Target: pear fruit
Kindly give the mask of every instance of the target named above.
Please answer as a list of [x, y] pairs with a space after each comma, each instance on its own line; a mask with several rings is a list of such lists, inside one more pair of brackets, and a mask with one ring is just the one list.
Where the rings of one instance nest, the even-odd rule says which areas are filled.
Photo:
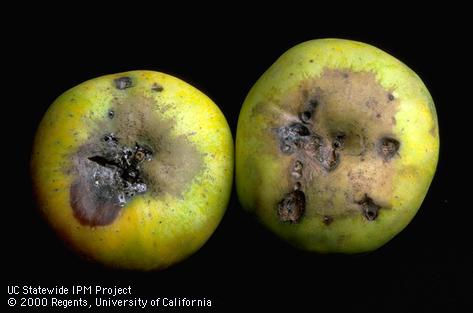
[[180, 79], [163, 73], [150, 71], [132, 71], [91, 79], [69, 90], [56, 99], [46, 112], [39, 126], [35, 137], [31, 161], [33, 188], [39, 209], [55, 231], [72, 249], [88, 259], [116, 268], [143, 270], [163, 269], [184, 259], [199, 249], [216, 229], [225, 211], [230, 195], [233, 177], [233, 140], [225, 118], [215, 103], [198, 90]]
[[239, 116], [236, 140], [236, 185], [239, 199], [245, 209], [254, 213], [263, 224], [280, 237], [299, 248], [320, 253], [360, 253], [377, 249], [405, 228], [419, 209], [435, 173], [439, 149], [439, 130], [434, 103], [427, 89], [419, 77], [403, 63], [379, 49], [364, 43], [339, 39], [320, 39], [302, 43], [285, 52], [261, 77], [252, 88], [245, 100]]

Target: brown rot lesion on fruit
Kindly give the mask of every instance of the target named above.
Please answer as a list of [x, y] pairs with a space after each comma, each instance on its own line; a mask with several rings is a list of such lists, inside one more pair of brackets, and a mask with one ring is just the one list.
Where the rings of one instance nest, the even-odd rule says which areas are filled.
[[283, 222], [288, 222], [292, 224], [298, 223], [305, 212], [306, 201], [304, 192], [298, 189], [299, 190], [294, 190], [284, 195], [284, 197], [278, 204], [278, 213], [279, 219]]
[[152, 91], [157, 92], [162, 92], [164, 89], [162, 85], [158, 83], [154, 83], [151, 88]]
[[400, 142], [397, 140], [391, 137], [384, 137], [379, 140], [377, 147], [378, 154], [386, 161], [388, 161], [394, 157], [397, 154], [400, 147]]
[[145, 193], [158, 197], [165, 193], [179, 198], [192, 182], [194, 177], [203, 170], [203, 156], [186, 135], [175, 135], [171, 133], [176, 121], [162, 118], [156, 111], [157, 103], [152, 99], [140, 96], [129, 95], [123, 98], [114, 98], [109, 106], [116, 111], [112, 120], [105, 116], [94, 125], [89, 137], [72, 155], [72, 163], [68, 171], [72, 176], [74, 186], [70, 190], [70, 203], [75, 217], [81, 224], [89, 226], [102, 226], [111, 224], [133, 199]]
[[365, 194], [362, 200], [356, 202], [360, 207], [362, 211], [362, 212], [367, 220], [372, 221], [376, 219], [378, 215], [378, 211], [382, 208], [380, 206], [374, 202], [372, 198], [371, 198], [366, 194]]
[[84, 146], [80, 152], [83, 157], [77, 158], [77, 176], [70, 189], [70, 202], [75, 216], [81, 224], [91, 226], [101, 226], [109, 224], [117, 217], [120, 209], [128, 203], [135, 195], [144, 193], [149, 189], [142, 173], [142, 163], [152, 159], [153, 155], [151, 148], [144, 144], [136, 143], [133, 147], [121, 143], [119, 138], [113, 133], [104, 134], [95, 146]]
[[[388, 209], [390, 204], [382, 199], [390, 192], [393, 169], [387, 161], [394, 157], [391, 163], [401, 157], [399, 139], [394, 133], [395, 118], [400, 102], [397, 96], [389, 102], [388, 96], [393, 90], [387, 89], [378, 83], [375, 75], [370, 72], [358, 72], [350, 69], [338, 70], [324, 69], [319, 77], [306, 78], [277, 100], [277, 112], [271, 122], [276, 124], [278, 131], [271, 133], [273, 146], [271, 151], [277, 158], [281, 158], [285, 173], [284, 178], [285, 192], [292, 190], [301, 190], [305, 192], [309, 203], [307, 215], [316, 216], [321, 226], [329, 225], [332, 217], [336, 222], [340, 216], [353, 214], [365, 220], [373, 220], [377, 218], [379, 208]], [[362, 200], [364, 193], [372, 190], [377, 190], [376, 203], [369, 199]], [[329, 202], [343, 192], [347, 192], [343, 199], [345, 205], [335, 205]], [[295, 170], [297, 160], [303, 163], [303, 172]], [[334, 181], [341, 181], [345, 188], [336, 187]], [[298, 132], [299, 127], [294, 124], [304, 126], [304, 132]], [[349, 180], [340, 179], [348, 173]]]
[[121, 77], [116, 79], [114, 79], [114, 84], [117, 89], [122, 90], [132, 87], [133, 83], [131, 78], [126, 76], [125, 77]]

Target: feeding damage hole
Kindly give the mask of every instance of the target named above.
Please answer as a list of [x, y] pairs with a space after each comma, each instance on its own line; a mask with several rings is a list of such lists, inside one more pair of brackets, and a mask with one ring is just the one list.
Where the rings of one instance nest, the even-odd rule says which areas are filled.
[[302, 173], [303, 165], [301, 161], [296, 161], [294, 164], [292, 173], [291, 173], [294, 178], [298, 179], [302, 177]]
[[400, 142], [395, 139], [387, 137], [383, 137], [379, 142], [378, 147], [378, 152], [383, 158], [383, 159], [387, 161], [394, 157], [398, 151], [400, 146]]
[[334, 140], [333, 141], [332, 145], [334, 149], [339, 149], [343, 148], [344, 143], [346, 135], [344, 134], [339, 134], [337, 135], [336, 135]]
[[360, 206], [365, 217], [370, 221], [372, 221], [376, 219], [378, 215], [378, 212], [381, 207], [375, 203], [374, 202], [366, 193], [361, 201], [357, 202]]
[[303, 215], [305, 211], [305, 194], [300, 190], [294, 190], [293, 192], [287, 193], [278, 205], [278, 211], [279, 219], [284, 222], [294, 223], [298, 223], [300, 219]]
[[333, 222], [333, 218], [331, 216], [325, 215], [323, 218], [323, 223], [328, 226], [329, 225]]
[[312, 116], [311, 112], [307, 111], [305, 111], [299, 114], [299, 116], [300, 120], [304, 123], [309, 123], [309, 122], [311, 118], [311, 114]]
[[115, 112], [113, 110], [109, 110], [107, 114], [107, 115], [109, 119], [113, 119], [115, 115]]
[[164, 88], [159, 84], [158, 83], [154, 83], [151, 88], [152, 91], [158, 92], [162, 92]]
[[132, 79], [129, 77], [121, 77], [114, 80], [115, 87], [120, 90], [123, 90], [132, 87]]
[[335, 169], [339, 163], [339, 154], [338, 150], [342, 148], [343, 144], [344, 136], [339, 136], [332, 140], [333, 144], [329, 144], [329, 140], [325, 140], [320, 136], [310, 130], [305, 126], [300, 123], [293, 123], [289, 125], [281, 127], [277, 129], [277, 134], [279, 138], [280, 150], [285, 154], [290, 155], [299, 152], [306, 154], [309, 158], [314, 160], [320, 164], [326, 171], [331, 171]]
[[79, 176], [71, 187], [71, 204], [75, 215], [82, 224], [93, 226], [107, 225], [114, 220], [123, 206], [136, 195], [146, 192], [147, 186], [142, 174], [142, 163], [151, 160], [153, 154], [150, 148], [137, 142], [134, 146], [120, 145], [120, 139], [112, 134], [108, 134], [102, 137], [98, 146], [94, 151], [92, 155], [79, 162], [78, 172]]

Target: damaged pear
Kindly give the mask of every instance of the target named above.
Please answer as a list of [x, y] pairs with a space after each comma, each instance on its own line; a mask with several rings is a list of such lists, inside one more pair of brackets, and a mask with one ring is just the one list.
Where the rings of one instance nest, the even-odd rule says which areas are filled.
[[236, 143], [236, 185], [239, 198], [244, 208], [252, 212], [272, 231], [290, 243], [303, 249], [323, 253], [359, 253], [373, 250], [385, 244], [405, 227], [415, 215], [426, 195], [437, 165], [439, 145], [438, 127], [435, 106], [427, 89], [419, 77], [404, 64], [381, 50], [363, 43], [338, 39], [323, 39], [305, 42], [292, 48], [280, 57], [253, 86], [242, 107], [238, 123]]
[[198, 250], [212, 234], [223, 216], [230, 195], [233, 171], [233, 144], [231, 134], [225, 118], [218, 108], [209, 98], [192, 86], [170, 75], [149, 71], [133, 71], [96, 78], [85, 82], [67, 91], [54, 101], [42, 119], [35, 137], [31, 161], [32, 180], [38, 207], [58, 235], [74, 250], [87, 258], [105, 265], [119, 268], [143, 270], [162, 269], [182, 260]]

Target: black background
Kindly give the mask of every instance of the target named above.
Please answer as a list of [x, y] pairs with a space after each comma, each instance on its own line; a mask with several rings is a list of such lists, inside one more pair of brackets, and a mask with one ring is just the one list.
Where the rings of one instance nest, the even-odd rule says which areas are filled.
[[[4, 62], [11, 71], [7, 78], [11, 96], [3, 106], [7, 137], [14, 142], [3, 147], [3, 155], [9, 163], [2, 163], [8, 188], [3, 190], [5, 278], [8, 285], [72, 286], [77, 285], [132, 286], [136, 297], [192, 297], [212, 299], [217, 311], [264, 309], [286, 309], [296, 312], [306, 309], [314, 312], [335, 311], [354, 312], [461, 311], [463, 306], [470, 303], [472, 293], [471, 238], [468, 240], [467, 205], [455, 204], [458, 194], [455, 166], [465, 161], [458, 151], [467, 138], [455, 129], [459, 108], [469, 90], [458, 92], [460, 78], [455, 74], [462, 71], [461, 53], [466, 48], [460, 33], [461, 25], [445, 21], [443, 15], [429, 16], [421, 21], [418, 14], [393, 16], [374, 14], [347, 22], [344, 17], [322, 21], [316, 11], [303, 15], [241, 15], [231, 18], [215, 14], [184, 19], [177, 10], [167, 13], [158, 9], [147, 15], [137, 15], [123, 7], [120, 13], [81, 14], [73, 15], [68, 11], [46, 15], [31, 13], [10, 24], [7, 31], [11, 41], [7, 46], [12, 55]], [[239, 111], [247, 92], [263, 72], [287, 49], [306, 40], [326, 37], [346, 38], [370, 43], [400, 59], [418, 73], [429, 89], [436, 103], [440, 126], [441, 152], [438, 170], [425, 201], [416, 217], [403, 232], [382, 248], [366, 255], [349, 256], [309, 254], [292, 248], [268, 232], [242, 210], [233, 191], [227, 212], [217, 230], [204, 247], [188, 259], [162, 272], [141, 273], [111, 270], [83, 261], [65, 247], [36, 212], [31, 197], [28, 164], [32, 138], [42, 115], [59, 94], [85, 80], [107, 74], [136, 69], [156, 70], [174, 75], [194, 85], [215, 101], [226, 117], [234, 135]]]

